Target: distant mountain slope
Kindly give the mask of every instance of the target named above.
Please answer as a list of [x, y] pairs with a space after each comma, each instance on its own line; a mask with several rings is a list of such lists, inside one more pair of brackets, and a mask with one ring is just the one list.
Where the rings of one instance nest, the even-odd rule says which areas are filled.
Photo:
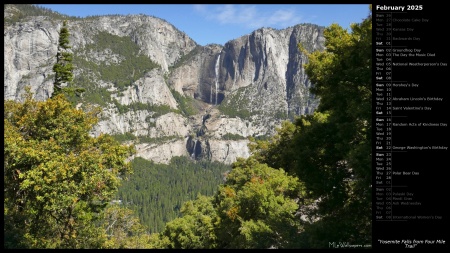
[[82, 18], [70, 17], [30, 5], [5, 5], [4, 10], [4, 70], [4, 99], [20, 100], [26, 85], [30, 85], [37, 99], [48, 99], [53, 91], [53, 68], [57, 48], [58, 32], [63, 20], [67, 18], [75, 68], [74, 74], [76, 84], [85, 88], [86, 92], [76, 103], [83, 108], [88, 104], [97, 104], [103, 108], [102, 118], [91, 134], [108, 133], [125, 142], [135, 142], [138, 151], [137, 156], [160, 163], [168, 163], [173, 156], [186, 156], [195, 159], [205, 159], [231, 164], [238, 157], [249, 157], [247, 137], [251, 136], [263, 138], [272, 134], [281, 121], [298, 115], [312, 113], [318, 105], [318, 100], [307, 90], [311, 85], [302, 67], [308, 60], [296, 47], [300, 41], [307, 50], [324, 50], [323, 27], [311, 24], [301, 24], [281, 30], [262, 28], [222, 45], [200, 46], [187, 35], [164, 20], [146, 15], [113, 15]]

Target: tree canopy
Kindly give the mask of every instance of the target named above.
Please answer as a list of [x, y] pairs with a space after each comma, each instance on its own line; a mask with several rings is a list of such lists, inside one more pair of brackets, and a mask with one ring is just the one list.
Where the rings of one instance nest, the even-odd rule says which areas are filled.
[[288, 175], [283, 170], [273, 169], [252, 159], [240, 159], [233, 164], [233, 169], [227, 176], [227, 180], [212, 197], [199, 196], [195, 201], [186, 202], [182, 209], [182, 216], [168, 223], [165, 229], [160, 235], [161, 245], [168, 248], [276, 248], [287, 248], [294, 247], [296, 243], [294, 239], [302, 228], [301, 222], [297, 212], [300, 206], [306, 203], [304, 198], [305, 190], [303, 183], [296, 178]]
[[301, 52], [308, 55], [309, 62], [305, 66], [306, 73], [314, 85], [310, 90], [321, 99], [318, 110], [313, 115], [304, 115], [297, 119], [294, 124], [286, 122], [271, 142], [257, 142], [250, 145], [258, 161], [266, 163], [275, 168], [282, 168], [304, 181], [310, 197], [319, 201], [316, 215], [320, 217], [319, 221], [312, 223], [305, 227], [306, 232], [301, 235], [302, 247], [327, 247], [329, 241], [344, 241], [357, 244], [371, 244], [371, 197], [372, 155], [371, 151], [372, 101], [371, 83], [372, 77], [371, 47], [372, 39], [372, 19], [370, 15], [360, 23], [351, 25], [351, 33], [336, 24], [327, 27], [324, 32], [326, 51], [308, 52], [299, 44]]
[[126, 160], [134, 151], [134, 147], [122, 146], [109, 136], [90, 137], [89, 132], [97, 120], [98, 111], [94, 109], [89, 112], [77, 110], [61, 95], [45, 101], [34, 101], [29, 89], [24, 102], [5, 101], [4, 120], [5, 133], [4, 138], [4, 185], [5, 247], [42, 248], [82, 248], [99, 246], [98, 238], [101, 231], [93, 224], [98, 215], [116, 194], [119, 184], [132, 170]]

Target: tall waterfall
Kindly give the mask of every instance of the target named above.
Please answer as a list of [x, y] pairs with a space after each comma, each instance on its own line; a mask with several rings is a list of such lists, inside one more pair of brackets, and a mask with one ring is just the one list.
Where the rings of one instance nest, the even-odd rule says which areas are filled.
[[211, 85], [210, 94], [210, 101], [212, 105], [213, 103], [213, 99], [212, 101], [213, 97], [212, 95], [213, 93], [213, 85]]
[[191, 155], [191, 158], [195, 159], [195, 151], [197, 143], [197, 140], [195, 140]]
[[215, 77], [216, 75], [215, 80], [215, 105], [217, 105], [218, 95], [218, 87], [219, 71], [220, 57], [220, 53], [216, 61], [215, 68]]

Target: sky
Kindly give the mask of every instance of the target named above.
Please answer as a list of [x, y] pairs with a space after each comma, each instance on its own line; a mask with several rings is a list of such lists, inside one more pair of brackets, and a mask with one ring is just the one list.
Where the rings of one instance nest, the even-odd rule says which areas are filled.
[[262, 27], [268, 27], [282, 29], [302, 23], [309, 23], [326, 26], [336, 23], [349, 30], [351, 23], [359, 23], [369, 15], [369, 4], [40, 4], [38, 5], [66, 15], [82, 17], [93, 15], [120, 14], [124, 15], [133, 14], [145, 14], [164, 19], [186, 34], [199, 44], [203, 46], [212, 43], [224, 45], [228, 41], [248, 34]]

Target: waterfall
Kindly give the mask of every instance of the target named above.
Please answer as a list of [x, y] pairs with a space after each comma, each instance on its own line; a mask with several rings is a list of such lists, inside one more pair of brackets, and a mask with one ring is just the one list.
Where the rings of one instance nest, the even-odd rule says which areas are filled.
[[195, 150], [197, 142], [197, 140], [195, 140], [191, 155], [191, 158], [195, 159]]
[[215, 80], [215, 105], [217, 105], [218, 95], [218, 87], [219, 71], [220, 57], [220, 53], [216, 61], [215, 68], [215, 77], [216, 75]]
[[213, 104], [212, 97], [213, 90], [213, 86], [211, 84], [210, 96], [210, 100], [211, 104]]

